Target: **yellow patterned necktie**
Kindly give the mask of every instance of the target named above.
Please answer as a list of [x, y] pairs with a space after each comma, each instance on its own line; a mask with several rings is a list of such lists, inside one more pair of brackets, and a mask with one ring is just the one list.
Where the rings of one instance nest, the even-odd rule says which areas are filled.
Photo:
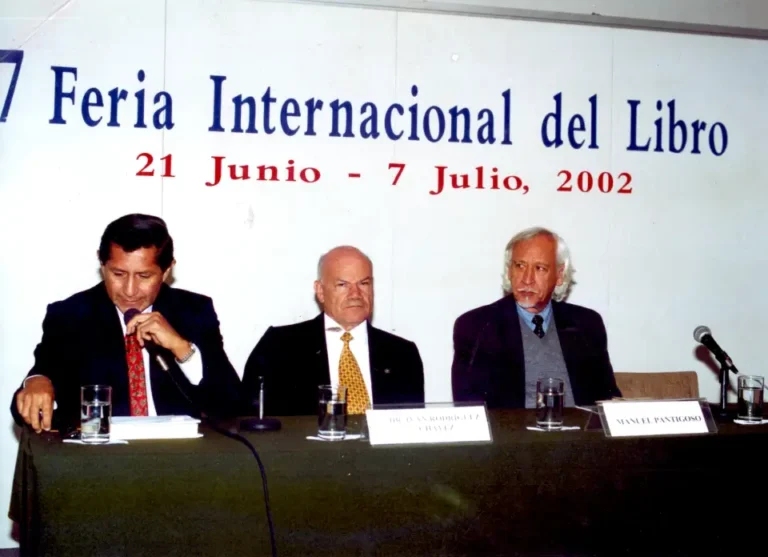
[[364, 380], [359, 366], [349, 346], [349, 342], [353, 338], [349, 332], [344, 332], [341, 339], [344, 343], [339, 362], [339, 385], [347, 387], [347, 398], [348, 414], [352, 415], [365, 413], [365, 411], [369, 406], [369, 398]]

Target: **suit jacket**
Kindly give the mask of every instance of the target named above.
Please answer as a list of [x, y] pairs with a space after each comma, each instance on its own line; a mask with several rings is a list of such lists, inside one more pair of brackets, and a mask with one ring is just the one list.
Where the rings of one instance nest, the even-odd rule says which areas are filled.
[[[324, 317], [322, 312], [316, 318], [296, 324], [278, 327], [269, 327], [253, 350], [246, 364], [243, 377], [245, 398], [252, 401], [258, 399], [258, 376], [264, 376], [265, 401], [264, 408], [265, 415], [279, 416], [294, 415], [316, 415], [318, 410], [318, 386], [331, 384], [325, 336]], [[386, 404], [424, 404], [423, 364], [417, 347], [413, 342], [368, 325], [369, 353], [374, 406]]]
[[[54, 416], [56, 427], [60, 429], [79, 423], [80, 409], [80, 386], [88, 384], [104, 384], [112, 386], [112, 416], [130, 415], [127, 366], [124, 339], [119, 315], [102, 282], [91, 288], [48, 306], [43, 325], [43, 336], [34, 353], [35, 363], [28, 375], [45, 375], [53, 382], [57, 407]], [[152, 310], [161, 313], [180, 335], [197, 346], [203, 365], [203, 380], [196, 386], [189, 382], [170, 351], [159, 349], [169, 367], [169, 372], [164, 372], [153, 358], [150, 365], [150, 382], [157, 415], [183, 414], [199, 416], [201, 410], [212, 416], [228, 415], [240, 402], [240, 381], [224, 350], [217, 316], [210, 298], [163, 284]], [[15, 393], [10, 408], [17, 423], [24, 423], [16, 410]]]
[[[454, 357], [452, 367], [452, 388], [455, 401], [485, 401], [489, 408], [525, 408], [525, 370], [523, 344], [519, 319], [514, 298], [510, 295], [491, 304], [474, 309], [460, 316], [455, 322], [453, 339], [454, 345]], [[601, 316], [595, 311], [577, 305], [552, 301], [553, 314], [576, 405], [593, 405], [597, 401], [621, 396], [615, 380], [607, 348], [607, 335]]]

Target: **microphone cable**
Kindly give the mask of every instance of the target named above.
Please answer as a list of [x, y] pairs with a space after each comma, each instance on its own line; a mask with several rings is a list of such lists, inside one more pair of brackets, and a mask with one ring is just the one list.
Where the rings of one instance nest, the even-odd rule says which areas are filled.
[[220, 427], [208, 416], [206, 423], [217, 432], [229, 438], [239, 441], [249, 448], [256, 460], [261, 474], [263, 490], [264, 494], [265, 506], [269, 530], [271, 550], [272, 557], [277, 557], [277, 547], [275, 538], [274, 529], [269, 499], [268, 486], [265, 468], [254, 446], [243, 436], [237, 433], [232, 432]]
[[[274, 532], [274, 528], [269, 500], [268, 487], [265, 469], [258, 453], [250, 442], [244, 437], [236, 433], [227, 430], [219, 426], [215, 422], [214, 418], [201, 411], [201, 406], [193, 401], [179, 383], [171, 370], [164, 362], [163, 358], [158, 356], [157, 360], [159, 365], [171, 379], [177, 389], [197, 412], [202, 416], [206, 418], [206, 423], [216, 432], [229, 438], [234, 439], [246, 445], [252, 453], [256, 460], [261, 474], [265, 503], [266, 512], [270, 536], [270, 541], [272, 557], [277, 557], [277, 549]], [[136, 315], [140, 313], [138, 310], [130, 309], [124, 314], [124, 320], [126, 324]], [[149, 348], [146, 347], [149, 353]]]
[[[200, 412], [201, 416], [205, 418], [205, 422], [216, 432], [227, 437], [238, 441], [245, 445], [251, 452], [255, 458], [257, 462], [261, 476], [264, 495], [265, 507], [270, 537], [271, 553], [272, 557], [277, 557], [277, 547], [271, 510], [266, 473], [263, 463], [258, 453], [252, 444], [246, 438], [239, 434], [228, 430], [218, 425], [213, 417]], [[170, 369], [166, 372], [170, 377], [177, 388], [192, 406], [193, 408], [198, 409], [199, 405], [193, 402], [175, 378], [173, 373]]]

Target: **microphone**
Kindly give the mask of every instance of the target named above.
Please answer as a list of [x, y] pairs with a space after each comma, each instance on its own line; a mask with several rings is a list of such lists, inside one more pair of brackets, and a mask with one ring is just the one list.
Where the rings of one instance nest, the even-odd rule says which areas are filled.
[[693, 335], [695, 340], [708, 348], [724, 368], [729, 370], [735, 373], [739, 372], [728, 355], [717, 343], [712, 336], [711, 331], [707, 326], [699, 326], [695, 328]]
[[[169, 371], [169, 367], [159, 350], [159, 347], [153, 342], [148, 340], [144, 340], [144, 348], [146, 348], [151, 357], [155, 359], [162, 369], [167, 372]], [[141, 312], [134, 308], [129, 308], [124, 315], [124, 323], [127, 325], [130, 320]]]

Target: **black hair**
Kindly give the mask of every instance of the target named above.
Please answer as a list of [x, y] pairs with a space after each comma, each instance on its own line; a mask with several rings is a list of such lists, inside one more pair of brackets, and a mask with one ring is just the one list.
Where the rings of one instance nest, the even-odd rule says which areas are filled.
[[156, 262], [163, 272], [169, 268], [173, 261], [173, 241], [168, 231], [165, 221], [158, 217], [142, 214], [128, 214], [110, 223], [106, 228], [102, 236], [98, 252], [100, 261], [103, 266], [110, 258], [113, 243], [127, 252], [132, 252], [138, 249], [157, 247]]

